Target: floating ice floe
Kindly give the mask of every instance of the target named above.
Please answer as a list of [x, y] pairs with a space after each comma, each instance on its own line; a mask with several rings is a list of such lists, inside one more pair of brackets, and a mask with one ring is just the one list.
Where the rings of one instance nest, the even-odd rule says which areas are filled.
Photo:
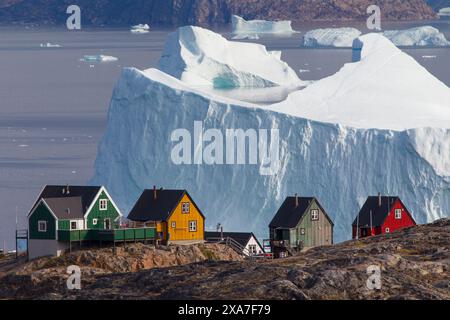
[[450, 42], [446, 39], [445, 35], [435, 28], [430, 26], [423, 26], [404, 30], [388, 30], [383, 32], [383, 35], [393, 42], [396, 46], [403, 47], [413, 47], [432, 46], [436, 46], [441, 47], [450, 45]]
[[89, 62], [112, 62], [120, 60], [117, 57], [104, 55], [84, 55], [82, 59], [80, 59], [80, 61]]
[[269, 51], [262, 45], [251, 43], [229, 41], [217, 33], [199, 27], [188, 26], [180, 28], [168, 36], [159, 65], [161, 71], [194, 86], [219, 89], [245, 87], [256, 88], [284, 85], [298, 85], [302, 83], [294, 71], [282, 60], [280, 51]]
[[[151, 185], [187, 189], [208, 217], [206, 228], [212, 228], [220, 221], [226, 228], [238, 231], [253, 230], [258, 237], [267, 237], [267, 226], [286, 196], [296, 193], [317, 196], [334, 221], [335, 241], [342, 241], [351, 238], [351, 223], [367, 196], [382, 193], [399, 195], [411, 211], [417, 222], [422, 223], [449, 216], [450, 184], [450, 89], [409, 56], [380, 34], [369, 34], [358, 38], [359, 57], [332, 76], [324, 78], [290, 94], [279, 103], [248, 103], [235, 96], [226, 97], [197, 85], [194, 78], [209, 83], [218, 75], [224, 73], [239, 83], [251, 85], [254, 81], [245, 81], [244, 75], [284, 83], [297, 83], [298, 79], [283, 71], [282, 63], [261, 47], [237, 47], [203, 29], [182, 30], [169, 37], [160, 65], [168, 68], [140, 70], [133, 68], [125, 68], [112, 94], [106, 132], [100, 144], [92, 184], [106, 186], [121, 209], [127, 213], [143, 190]], [[175, 164], [172, 159], [173, 147], [178, 144], [169, 138], [180, 128], [192, 134], [195, 121], [201, 121], [204, 130], [213, 129], [223, 134], [230, 129], [275, 129], [279, 131], [279, 162], [235, 165], [228, 165], [216, 153], [218, 164]], [[214, 141], [200, 138], [198, 143], [193, 144], [189, 157], [193, 161], [203, 161], [202, 154]], [[262, 175], [261, 170], [272, 163], [277, 164], [274, 175]], [[270, 78], [267, 74], [269, 70], [276, 70]], [[274, 90], [276, 86], [257, 90]], [[198, 57], [206, 57], [203, 63]]]
[[58, 48], [62, 47], [62, 46], [58, 44], [54, 44], [47, 42], [49, 43], [41, 43], [40, 46], [42, 48]]
[[233, 40], [247, 40], [245, 39], [252, 40], [259, 40], [260, 38], [258, 34], [247, 34], [241, 33], [243, 34], [237, 34], [232, 37]]
[[150, 26], [147, 24], [137, 24], [139, 25], [135, 25], [130, 28], [135, 29], [139, 29], [146, 30], [150, 30]]
[[248, 21], [236, 15], [232, 15], [232, 33], [236, 35], [241, 34], [247, 35], [270, 34], [285, 34], [289, 35], [295, 32], [292, 28], [291, 21], [277, 21], [255, 20], [250, 20]]
[[362, 33], [358, 29], [352, 28], [328, 28], [324, 29], [318, 29], [312, 30], [306, 33], [303, 38], [303, 46], [308, 47], [330, 47], [351, 48], [354, 40], [359, 37]]
[[135, 34], [142, 34], [149, 33], [150, 29], [150, 26], [147, 24], [140, 24], [132, 26], [130, 31]]

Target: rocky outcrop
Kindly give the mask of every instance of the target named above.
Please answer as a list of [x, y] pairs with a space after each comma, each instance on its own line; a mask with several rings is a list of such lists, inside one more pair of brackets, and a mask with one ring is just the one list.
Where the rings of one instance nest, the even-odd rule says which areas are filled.
[[[348, 0], [215, 0], [125, 0], [121, 1], [109, 0], [80, 0], [76, 3], [81, 7], [83, 24], [95, 26], [127, 26], [138, 23], [147, 23], [153, 26], [157, 25], [176, 26], [189, 24], [204, 26], [230, 24], [232, 14], [237, 14], [247, 19], [290, 20], [302, 22], [322, 20], [326, 21], [347, 20], [358, 20], [367, 18], [366, 8], [373, 4], [374, 0], [362, 0], [358, 1]], [[72, 2], [68, 0], [0, 0], [0, 21], [5, 24], [16, 22], [25, 22], [43, 24], [64, 24], [67, 18], [66, 9]], [[435, 12], [428, 6], [425, 0], [379, 0], [374, 2], [381, 7], [383, 18], [390, 20], [411, 20], [432, 19], [437, 17]]]
[[[141, 265], [123, 264], [121, 257], [114, 262], [86, 258], [89, 254], [82, 253], [62, 259], [51, 259], [40, 264], [33, 263], [22, 268], [19, 272], [9, 273], [0, 279], [0, 298], [65, 299], [294, 299], [302, 300], [321, 299], [450, 299], [450, 220], [446, 219], [430, 224], [407, 229], [387, 235], [351, 241], [333, 246], [315, 248], [286, 259], [272, 260], [221, 261], [208, 259], [203, 262], [193, 263], [175, 267], [143, 269]], [[78, 291], [67, 291], [65, 282], [68, 276], [57, 269], [70, 263], [78, 263], [87, 266], [82, 268], [82, 289]], [[378, 266], [381, 271], [381, 289], [369, 289], [366, 284], [369, 277], [367, 271], [369, 266]], [[126, 256], [137, 254], [145, 247], [138, 247], [127, 253], [123, 252]], [[137, 272], [118, 273], [111, 270], [141, 270]], [[197, 249], [185, 248], [188, 252]], [[109, 252], [110, 260], [114, 260]]]

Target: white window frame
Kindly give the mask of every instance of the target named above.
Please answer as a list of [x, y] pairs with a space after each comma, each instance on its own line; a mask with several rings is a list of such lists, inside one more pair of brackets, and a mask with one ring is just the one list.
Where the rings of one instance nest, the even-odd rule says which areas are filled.
[[98, 220], [99, 219], [95, 218], [92, 220], [92, 223], [95, 227], [98, 223]]
[[306, 229], [304, 228], [300, 228], [300, 235], [305, 235], [306, 233]]
[[189, 223], [189, 232], [197, 232], [197, 220], [190, 220]]
[[[39, 220], [38, 223], [38, 232], [44, 233], [47, 232], [47, 221], [45, 220]], [[44, 224], [44, 229], [41, 228], [41, 224]]]
[[390, 228], [388, 227], [386, 228], [385, 229], [385, 233], [390, 233]]
[[99, 202], [99, 210], [102, 211], [107, 211], [108, 209], [108, 200], [106, 199], [100, 199]]
[[311, 220], [314, 221], [319, 221], [319, 218], [320, 214], [318, 209], [311, 209]]
[[174, 228], [176, 228], [176, 221], [172, 221], [171, 223], [171, 227]]
[[400, 220], [402, 219], [402, 209], [395, 209], [395, 219]]
[[190, 212], [190, 203], [188, 202], [182, 202], [182, 207], [181, 205], [182, 213], [183, 214], [189, 214]]
[[[70, 223], [70, 227], [69, 225], [70, 229], [71, 230], [77, 230], [78, 228], [78, 222], [75, 220], [71, 220]], [[73, 228], [72, 228], [72, 223], [75, 223], [75, 227], [76, 225], [75, 229]]]
[[252, 255], [256, 255], [257, 253], [257, 248], [256, 244], [249, 244], [248, 246], [248, 250], [251, 256]]

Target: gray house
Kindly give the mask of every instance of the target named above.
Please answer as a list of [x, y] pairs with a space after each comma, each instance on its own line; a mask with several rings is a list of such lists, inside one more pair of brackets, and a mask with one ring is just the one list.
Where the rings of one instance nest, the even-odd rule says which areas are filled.
[[270, 238], [274, 254], [282, 256], [285, 253], [290, 251], [290, 249], [299, 250], [313, 247], [333, 244], [333, 230], [334, 224], [331, 219], [317, 199], [313, 197], [299, 197], [296, 195], [293, 197], [287, 197], [272, 220], [269, 225]]

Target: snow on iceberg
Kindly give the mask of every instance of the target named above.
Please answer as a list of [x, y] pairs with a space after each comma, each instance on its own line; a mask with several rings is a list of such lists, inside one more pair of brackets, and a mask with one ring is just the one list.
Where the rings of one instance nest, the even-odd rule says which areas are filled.
[[373, 33], [362, 36], [355, 40], [355, 50], [359, 53], [360, 61], [346, 65], [334, 75], [315, 82], [302, 90], [291, 93], [285, 101], [271, 107], [272, 110], [322, 122], [333, 123], [356, 128], [376, 128], [402, 131], [407, 129], [427, 127], [440, 128], [450, 128], [450, 89], [443, 83], [431, 74], [414, 59], [399, 49], [391, 42], [380, 34]]
[[303, 38], [303, 46], [308, 47], [334, 47], [351, 48], [354, 40], [359, 37], [362, 33], [357, 29], [353, 28], [328, 28], [324, 29], [318, 29], [312, 30], [306, 33]]
[[430, 26], [424, 26], [403, 30], [387, 30], [382, 34], [389, 39], [397, 46], [413, 47], [428, 46], [449, 46], [450, 42], [446, 39], [445, 35], [435, 28]]
[[450, 7], [446, 8], [444, 8], [440, 9], [438, 14], [440, 15], [438, 16], [445, 17], [450, 17]]
[[[242, 231], [254, 231], [261, 239], [268, 236], [268, 224], [287, 195], [317, 196], [335, 221], [335, 241], [342, 241], [351, 238], [351, 223], [368, 195], [380, 193], [401, 196], [419, 224], [450, 216], [449, 126], [446, 110], [450, 90], [380, 35], [368, 35], [361, 38], [362, 48], [360, 61], [345, 66], [335, 75], [324, 79], [290, 96], [285, 102], [275, 105], [256, 105], [207, 93], [158, 69], [138, 70], [130, 67], [124, 70], [114, 90], [110, 105], [107, 130], [99, 146], [92, 183], [106, 186], [122, 210], [128, 212], [143, 189], [157, 185], [166, 188], [187, 188], [206, 216], [206, 227], [212, 230], [219, 221], [227, 230]], [[260, 175], [260, 165], [175, 165], [171, 159], [173, 144], [170, 139], [173, 130], [183, 128], [193, 131], [194, 121], [202, 121], [204, 129], [278, 129], [280, 140], [280, 170], [273, 176]], [[302, 114], [304, 105], [316, 103], [327, 123], [306, 119]], [[340, 114], [339, 105], [343, 110], [360, 105], [351, 121]], [[442, 128], [413, 128], [418, 124], [427, 127], [442, 124]], [[350, 127], [358, 118], [361, 122], [356, 128]], [[399, 118], [397, 108], [405, 112]], [[326, 113], [337, 115], [333, 120]], [[231, 51], [224, 51], [223, 55], [231, 55]], [[240, 57], [239, 51], [233, 53]], [[444, 113], [438, 114], [436, 108]]]
[[164, 72], [193, 86], [201, 86], [217, 88], [256, 87], [266, 87], [288, 85], [294, 85], [302, 83], [293, 69], [280, 59], [281, 55], [279, 52], [268, 52], [264, 45], [229, 41], [217, 33], [198, 27], [188, 26], [180, 28], [168, 36], [162, 56], [159, 62], [159, 69]]
[[111, 62], [118, 61], [118, 58], [113, 56], [101, 55], [84, 55], [82, 59], [80, 59], [80, 61], [89, 62]]
[[255, 20], [250, 20], [248, 21], [236, 15], [232, 15], [232, 34], [245, 34], [249, 35], [262, 34], [290, 34], [295, 33], [291, 25], [291, 21], [277, 21]]

